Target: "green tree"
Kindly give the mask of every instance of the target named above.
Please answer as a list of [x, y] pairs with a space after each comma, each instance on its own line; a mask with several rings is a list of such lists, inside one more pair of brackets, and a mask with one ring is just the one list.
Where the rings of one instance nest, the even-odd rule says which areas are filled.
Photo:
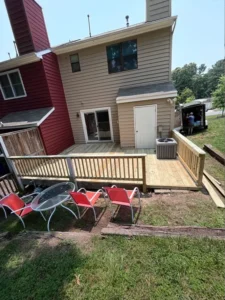
[[222, 111], [222, 115], [223, 115], [225, 107], [225, 76], [223, 75], [222, 75], [219, 80], [219, 82], [215, 91], [212, 93], [213, 103], [214, 108], [220, 108]]
[[225, 67], [225, 60], [224, 59], [217, 61], [212, 67], [212, 68], [208, 70], [207, 77], [207, 93], [210, 94], [214, 91], [216, 90], [219, 80], [222, 75], [224, 75]]
[[192, 81], [193, 76], [197, 74], [197, 69], [198, 71], [197, 65], [194, 63], [188, 63], [190, 64], [185, 64], [184, 66], [180, 68], [181, 67], [176, 68], [172, 73], [172, 79], [176, 88], [178, 92], [178, 94], [181, 94], [184, 89], [187, 88], [192, 89], [193, 88]]
[[205, 64], [201, 64], [198, 68], [198, 74], [203, 74], [205, 72], [206, 68], [207, 68]]
[[195, 98], [195, 97], [192, 90], [188, 88], [185, 88], [177, 98], [177, 103], [181, 104], [184, 103], [188, 103], [194, 100]]
[[193, 91], [193, 93], [196, 99], [204, 98], [209, 97], [216, 88], [219, 80], [220, 76], [224, 74], [225, 60], [219, 60], [213, 65], [211, 69], [206, 72], [206, 65], [202, 64], [199, 66], [195, 63], [186, 64], [182, 67], [176, 68], [172, 73], [172, 79], [177, 90], [179, 96], [183, 92], [186, 87]]
[[198, 75], [194, 75], [192, 79], [192, 89], [196, 99], [206, 98], [210, 97], [210, 93], [208, 93], [208, 83], [207, 85], [208, 79], [208, 75], [206, 74], [196, 74]]

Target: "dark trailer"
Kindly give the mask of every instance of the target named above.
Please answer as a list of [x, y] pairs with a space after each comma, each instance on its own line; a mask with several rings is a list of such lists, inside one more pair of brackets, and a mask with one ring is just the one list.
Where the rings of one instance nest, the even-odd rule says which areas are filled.
[[181, 108], [182, 128], [186, 133], [188, 130], [188, 116], [191, 114], [189, 113], [193, 113], [194, 117], [194, 131], [206, 129], [208, 128], [208, 123], [206, 119], [206, 109], [205, 104], [193, 102], [191, 102], [186, 104]]

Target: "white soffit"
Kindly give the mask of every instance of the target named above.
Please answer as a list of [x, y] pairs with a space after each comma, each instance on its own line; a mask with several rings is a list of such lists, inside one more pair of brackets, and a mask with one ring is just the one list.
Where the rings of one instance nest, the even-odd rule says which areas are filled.
[[10, 59], [6, 61], [0, 62], [0, 72], [3, 71], [11, 69], [24, 65], [38, 61], [40, 61], [41, 58], [36, 55], [36, 53], [30, 53], [21, 56], [15, 57], [17, 58]]
[[81, 40], [76, 40], [76, 41], [54, 47], [53, 46], [52, 51], [58, 55], [71, 52], [73, 51], [77, 51], [82, 49], [107, 43], [122, 39], [123, 39], [161, 29], [169, 27], [173, 25], [177, 17], [171, 17], [163, 19], [158, 20], [153, 22], [147, 22], [130, 26], [125, 28], [112, 31], [91, 37], [86, 38]]
[[173, 91], [171, 92], [160, 92], [145, 94], [147, 93], [143, 94], [128, 96], [121, 96], [116, 98], [116, 102], [117, 104], [133, 102], [143, 101], [160, 99], [169, 98], [173, 98], [177, 96], [177, 92]]

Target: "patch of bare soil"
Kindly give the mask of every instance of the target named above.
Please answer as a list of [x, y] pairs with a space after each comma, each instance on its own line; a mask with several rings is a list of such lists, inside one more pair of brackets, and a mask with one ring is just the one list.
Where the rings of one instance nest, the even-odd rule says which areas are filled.
[[37, 249], [41, 247], [47, 246], [48, 247], [55, 247], [61, 243], [65, 242], [68, 243], [74, 243], [85, 252], [87, 252], [91, 251], [92, 247], [92, 241], [93, 235], [87, 232], [53, 232], [31, 231], [27, 231], [20, 234], [19, 234], [13, 239], [18, 241], [25, 245], [25, 244], [30, 243], [35, 243], [37, 247]]

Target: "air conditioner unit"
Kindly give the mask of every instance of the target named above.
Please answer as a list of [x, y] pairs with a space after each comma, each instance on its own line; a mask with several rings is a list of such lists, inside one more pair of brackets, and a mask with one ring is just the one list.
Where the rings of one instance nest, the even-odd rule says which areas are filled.
[[156, 139], [156, 150], [157, 158], [160, 159], [175, 159], [176, 157], [177, 147], [177, 143], [174, 139], [170, 138], [158, 138], [160, 139]]

